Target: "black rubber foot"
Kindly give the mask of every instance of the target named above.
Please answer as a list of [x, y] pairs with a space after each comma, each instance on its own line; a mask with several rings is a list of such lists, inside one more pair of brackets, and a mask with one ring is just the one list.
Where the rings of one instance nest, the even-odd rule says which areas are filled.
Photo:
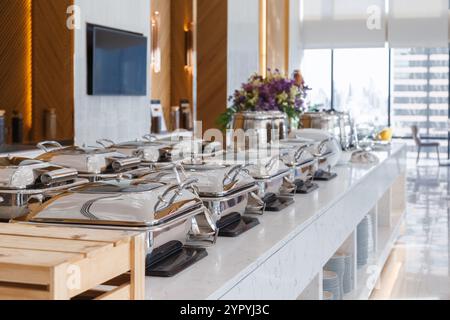
[[310, 182], [306, 182], [306, 183], [302, 181], [297, 181], [296, 184], [297, 188], [295, 193], [298, 194], [307, 194], [311, 193], [316, 190], [320, 188], [319, 187], [317, 184]]
[[[230, 238], [237, 237], [260, 224], [259, 220], [257, 218], [247, 217], [243, 217], [239, 215], [239, 218], [231, 223], [227, 225], [220, 227], [219, 228], [219, 236], [222, 237], [228, 237]], [[220, 223], [218, 223], [219, 227]]]
[[314, 180], [317, 181], [329, 181], [334, 179], [338, 176], [337, 175], [336, 173], [328, 172], [320, 170], [318, 171], [317, 171], [314, 177]]
[[294, 200], [292, 196], [280, 196], [272, 194], [271, 195], [267, 195], [263, 200], [264, 201], [266, 205], [265, 207], [265, 211], [270, 212], [278, 212], [288, 207], [294, 203]]
[[154, 250], [152, 254], [147, 256], [146, 263], [146, 276], [157, 277], [172, 277], [184, 270], [188, 268], [208, 255], [206, 249], [200, 248], [196, 248], [184, 247], [181, 242], [176, 241], [172, 241]]

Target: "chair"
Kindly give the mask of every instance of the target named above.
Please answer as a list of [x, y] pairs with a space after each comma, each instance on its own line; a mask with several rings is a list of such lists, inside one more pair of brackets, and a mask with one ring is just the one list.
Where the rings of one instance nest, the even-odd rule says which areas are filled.
[[418, 149], [417, 161], [415, 162], [419, 163], [420, 159], [420, 155], [423, 148], [436, 148], [439, 166], [441, 164], [439, 148], [440, 148], [440, 143], [438, 142], [423, 142], [421, 139], [418, 126], [416, 125], [415, 125], [411, 127], [412, 131], [413, 138]]

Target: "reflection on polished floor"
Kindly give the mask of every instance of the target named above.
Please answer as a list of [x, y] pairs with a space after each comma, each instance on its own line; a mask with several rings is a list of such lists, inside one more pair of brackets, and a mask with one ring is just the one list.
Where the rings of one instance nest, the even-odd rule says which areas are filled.
[[450, 212], [449, 208], [450, 194], [449, 184], [450, 176], [450, 167], [438, 167], [435, 160], [426, 160], [416, 166], [415, 161], [408, 161], [408, 204], [404, 229], [400, 238], [381, 276], [381, 279], [371, 299], [446, 299], [450, 299]]

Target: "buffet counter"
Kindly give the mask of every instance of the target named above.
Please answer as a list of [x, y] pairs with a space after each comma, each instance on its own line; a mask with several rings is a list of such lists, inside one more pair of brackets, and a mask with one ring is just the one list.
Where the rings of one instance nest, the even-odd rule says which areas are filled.
[[[237, 238], [219, 238], [216, 245], [208, 249], [209, 255], [194, 266], [171, 278], [146, 278], [146, 298], [152, 300], [185, 299], [201, 300], [206, 299], [289, 299], [323, 299], [322, 283], [323, 267], [336, 252], [344, 250], [356, 256], [357, 248], [357, 226], [369, 213], [375, 220], [374, 233], [375, 250], [371, 255], [368, 265], [358, 269], [354, 278], [354, 290], [345, 299], [368, 299], [376, 283], [371, 281], [382, 269], [399, 234], [405, 211], [406, 145], [392, 145], [388, 151], [375, 152], [381, 161], [375, 165], [341, 163], [334, 170], [339, 176], [330, 182], [319, 182], [320, 188], [309, 195], [296, 195], [296, 204], [278, 213], [268, 212], [258, 217], [261, 224]], [[356, 257], [354, 263], [356, 271]]]

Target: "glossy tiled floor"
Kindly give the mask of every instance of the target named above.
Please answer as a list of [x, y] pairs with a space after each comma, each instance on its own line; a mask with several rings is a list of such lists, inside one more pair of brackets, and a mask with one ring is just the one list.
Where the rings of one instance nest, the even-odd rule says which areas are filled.
[[408, 162], [408, 206], [404, 230], [382, 274], [378, 289], [373, 293], [372, 299], [450, 299], [450, 212], [449, 208], [450, 192], [450, 167], [438, 167], [435, 161], [424, 160], [418, 167], [413, 160]]

